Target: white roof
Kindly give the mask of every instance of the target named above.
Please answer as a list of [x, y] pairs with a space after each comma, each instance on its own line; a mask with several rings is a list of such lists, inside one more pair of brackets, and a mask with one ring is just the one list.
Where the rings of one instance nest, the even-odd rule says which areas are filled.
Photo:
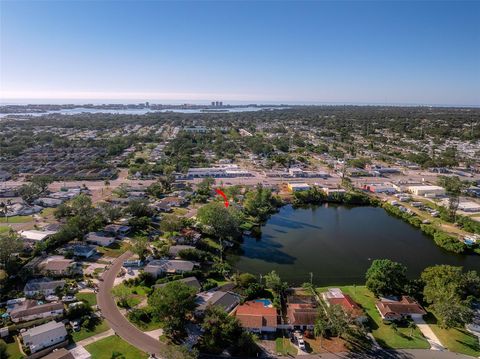
[[309, 188], [310, 186], [309, 184], [305, 183], [289, 183], [289, 187], [290, 186], [293, 188]]
[[444, 188], [439, 186], [431, 185], [415, 185], [413, 186], [409, 186], [409, 189], [413, 189], [428, 190], [444, 190]]
[[30, 230], [26, 230], [24, 231], [20, 231], [20, 235], [24, 238], [28, 239], [29, 240], [41, 241], [48, 237], [48, 236], [52, 235], [56, 233], [55, 231], [48, 231]]
[[45, 324], [34, 327], [26, 331], [22, 336], [28, 338], [34, 344], [40, 343], [44, 341], [52, 335], [53, 332], [56, 335], [62, 335], [67, 336], [67, 334], [64, 323], [52, 321]]
[[472, 201], [469, 201], [465, 202], [460, 202], [459, 204], [459, 208], [462, 209], [473, 209], [480, 208], [480, 204], [477, 203]]

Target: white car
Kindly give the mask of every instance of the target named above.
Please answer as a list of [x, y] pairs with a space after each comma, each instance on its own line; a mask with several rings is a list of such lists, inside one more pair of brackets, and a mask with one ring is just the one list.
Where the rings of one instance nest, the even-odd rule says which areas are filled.
[[73, 302], [77, 300], [75, 296], [69, 295], [65, 295], [67, 296], [63, 296], [62, 299], [63, 302]]
[[298, 338], [298, 345], [299, 349], [304, 351], [306, 349], [304, 340], [302, 339], [304, 338]]
[[54, 295], [48, 295], [50, 296], [46, 296], [45, 299], [48, 302], [58, 301], [59, 299], [59, 297]]

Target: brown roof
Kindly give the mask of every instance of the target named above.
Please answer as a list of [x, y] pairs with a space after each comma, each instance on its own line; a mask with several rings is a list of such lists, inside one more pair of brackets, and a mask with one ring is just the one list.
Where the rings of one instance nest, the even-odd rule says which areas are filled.
[[314, 325], [316, 320], [318, 316], [318, 309], [311, 304], [303, 304], [293, 303], [288, 305], [287, 312], [287, 316], [289, 320], [289, 324], [294, 325]]
[[43, 271], [62, 272], [66, 270], [72, 265], [73, 261], [74, 260], [68, 259], [54, 259], [50, 260], [46, 260], [42, 262], [39, 266], [42, 270]]
[[376, 305], [379, 310], [384, 317], [388, 316], [392, 316], [396, 317], [417, 314], [425, 315], [426, 311], [412, 298], [408, 296], [402, 296], [402, 299], [399, 301], [385, 300], [381, 300], [376, 303]]
[[342, 306], [344, 310], [348, 312], [354, 317], [358, 317], [364, 315], [363, 311], [362, 310], [356, 302], [354, 302], [352, 298], [347, 294], [346, 294], [341, 298], [329, 298], [327, 299], [330, 304], [334, 305], [338, 305]]
[[239, 321], [243, 327], [248, 328], [275, 327], [277, 326], [277, 310], [273, 307], [266, 307], [263, 302], [249, 301], [238, 307], [236, 312], [236, 316]]
[[10, 314], [11, 318], [20, 318], [32, 315], [44, 313], [59, 310], [64, 308], [63, 303], [50, 303], [39, 305], [38, 306], [36, 300], [28, 300], [20, 307], [12, 310]]

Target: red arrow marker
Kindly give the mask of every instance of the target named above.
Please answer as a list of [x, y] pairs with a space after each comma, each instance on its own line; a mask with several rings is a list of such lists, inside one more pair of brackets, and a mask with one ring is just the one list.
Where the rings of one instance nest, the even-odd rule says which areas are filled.
[[228, 209], [229, 203], [229, 202], [226, 195], [225, 194], [221, 189], [215, 189], [215, 190], [217, 193], [218, 194], [224, 198], [224, 203], [226, 208], [227, 207]]

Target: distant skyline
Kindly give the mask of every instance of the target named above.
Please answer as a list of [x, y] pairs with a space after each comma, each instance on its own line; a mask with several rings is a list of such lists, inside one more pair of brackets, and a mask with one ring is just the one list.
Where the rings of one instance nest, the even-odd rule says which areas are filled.
[[0, 102], [5, 103], [40, 102], [47, 103], [128, 102], [177, 103], [181, 102], [204, 103], [217, 100], [226, 103], [318, 103], [452, 105], [480, 106], [480, 1], [351, 2], [343, 1], [274, 2], [200, 1], [193, 2], [127, 1], [0, 1]]

